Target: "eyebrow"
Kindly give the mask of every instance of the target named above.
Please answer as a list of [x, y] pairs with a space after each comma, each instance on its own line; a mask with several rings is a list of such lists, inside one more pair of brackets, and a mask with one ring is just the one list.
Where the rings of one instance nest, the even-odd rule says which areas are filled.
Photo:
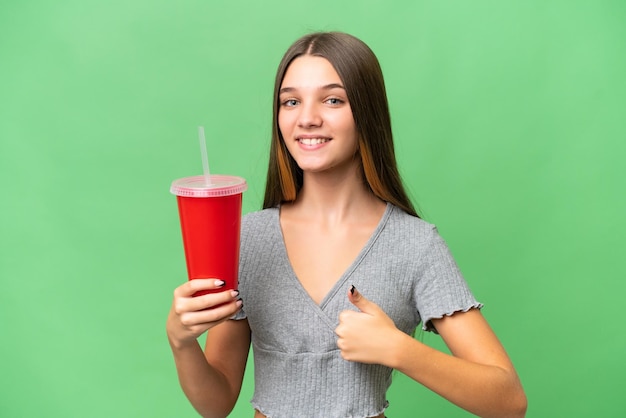
[[[340, 84], [336, 83], [331, 83], [326, 85], [321, 86], [316, 90], [329, 90], [339, 88], [345, 90], [344, 86]], [[284, 87], [279, 90], [279, 95], [285, 93], [289, 93], [297, 90], [296, 88], [292, 87]]]

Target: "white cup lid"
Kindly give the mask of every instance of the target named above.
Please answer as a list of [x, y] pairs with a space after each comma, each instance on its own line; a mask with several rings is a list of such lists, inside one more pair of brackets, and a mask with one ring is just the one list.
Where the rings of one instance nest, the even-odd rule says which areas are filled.
[[170, 191], [174, 195], [186, 197], [215, 197], [226, 196], [243, 193], [247, 188], [246, 180], [240, 177], [224, 175], [211, 175], [211, 184], [207, 186], [204, 176], [197, 176], [182, 178], [174, 181], [171, 186]]

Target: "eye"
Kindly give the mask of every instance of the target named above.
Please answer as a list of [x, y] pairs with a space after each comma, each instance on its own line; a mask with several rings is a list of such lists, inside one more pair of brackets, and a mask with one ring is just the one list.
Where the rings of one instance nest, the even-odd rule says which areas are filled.
[[298, 103], [299, 102], [295, 99], [286, 99], [281, 102], [281, 105], [285, 107], [293, 107], [297, 105]]
[[331, 105], [337, 106], [343, 104], [344, 102], [343, 100], [335, 97], [334, 97], [327, 99], [326, 102]]

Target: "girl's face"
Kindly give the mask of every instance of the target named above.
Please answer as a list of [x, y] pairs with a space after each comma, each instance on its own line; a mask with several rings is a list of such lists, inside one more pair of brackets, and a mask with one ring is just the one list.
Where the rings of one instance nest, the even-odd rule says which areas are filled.
[[347, 95], [339, 76], [330, 62], [322, 57], [304, 55], [294, 60], [287, 69], [279, 90], [279, 101], [278, 124], [287, 148], [299, 167], [305, 172], [319, 172], [352, 166], [359, 163], [355, 156], [358, 149], [358, 135]]

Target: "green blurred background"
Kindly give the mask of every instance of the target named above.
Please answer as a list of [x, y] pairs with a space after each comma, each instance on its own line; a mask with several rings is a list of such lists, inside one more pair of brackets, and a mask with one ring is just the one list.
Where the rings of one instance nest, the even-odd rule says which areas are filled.
[[[620, 314], [626, 288], [624, 267], [626, 148], [626, 4], [623, 0], [443, 1], [335, 1], [109, 0], [21, 0], [0, 3], [0, 176], [4, 192], [0, 202], [0, 417], [196, 417], [179, 388], [163, 327], [173, 291], [186, 277], [175, 199], [168, 191], [171, 180], [202, 172], [196, 126], [206, 126], [213, 173], [241, 175], [250, 181], [244, 200], [244, 212], [260, 209], [269, 143], [273, 76], [283, 51], [298, 37], [313, 30], [343, 30], [364, 39], [378, 55], [386, 77], [401, 173], [426, 219], [438, 225], [478, 298], [487, 305], [483, 311], [512, 356], [529, 397], [529, 417], [626, 417], [624, 387], [626, 342]], [[389, 395], [391, 417], [466, 417], [465, 413], [398, 373]], [[252, 380], [250, 372], [232, 417], [251, 417]], [[438, 336], [420, 335], [426, 343], [442, 348]]]

